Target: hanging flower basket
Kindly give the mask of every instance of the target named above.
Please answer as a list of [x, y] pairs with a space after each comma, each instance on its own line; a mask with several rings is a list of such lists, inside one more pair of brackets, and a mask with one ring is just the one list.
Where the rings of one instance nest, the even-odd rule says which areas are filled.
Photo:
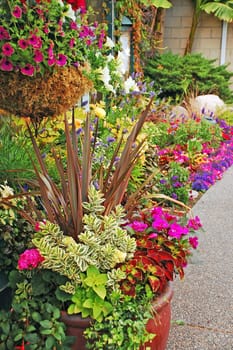
[[19, 72], [8, 72], [0, 71], [0, 109], [1, 109], [11, 114], [21, 117], [29, 117], [37, 120], [46, 117], [58, 116], [74, 106], [84, 93], [89, 91], [93, 84], [84, 76], [80, 69], [72, 66], [59, 68], [52, 72], [46, 72], [43, 76], [39, 74], [32, 77], [23, 75]]

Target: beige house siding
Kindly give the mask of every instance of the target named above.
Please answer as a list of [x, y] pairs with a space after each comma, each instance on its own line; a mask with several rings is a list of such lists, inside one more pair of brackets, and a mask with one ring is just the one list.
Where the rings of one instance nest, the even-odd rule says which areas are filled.
[[[180, 54], [183, 55], [191, 25], [193, 8], [191, 0], [173, 0], [172, 2], [173, 6], [166, 11], [164, 19], [164, 35], [163, 46], [165, 50], [169, 50], [176, 54]], [[220, 64], [222, 29], [222, 22], [212, 15], [207, 15], [206, 13], [202, 12], [195, 36], [192, 53], [201, 53], [205, 57], [211, 59], [216, 59], [216, 64]], [[228, 68], [233, 71], [233, 24], [228, 24], [227, 35], [227, 46], [225, 63], [229, 64]]]

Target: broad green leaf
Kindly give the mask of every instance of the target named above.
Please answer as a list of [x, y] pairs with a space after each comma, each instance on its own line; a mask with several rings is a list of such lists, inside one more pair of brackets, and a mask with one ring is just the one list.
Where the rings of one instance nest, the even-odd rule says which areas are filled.
[[44, 321], [40, 321], [40, 325], [44, 328], [52, 328], [53, 324], [51, 321], [47, 320], [42, 320]]
[[49, 336], [46, 341], [45, 344], [45, 348], [46, 350], [53, 349], [54, 346], [56, 345], [55, 340], [53, 336]]
[[104, 300], [104, 299], [106, 296], [106, 288], [102, 285], [98, 285], [100, 286], [94, 286], [93, 288], [96, 293], [100, 298]]

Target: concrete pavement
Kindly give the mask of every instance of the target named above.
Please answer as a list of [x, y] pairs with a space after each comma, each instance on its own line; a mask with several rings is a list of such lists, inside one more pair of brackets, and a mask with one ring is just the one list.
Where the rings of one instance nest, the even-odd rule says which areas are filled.
[[174, 283], [174, 296], [172, 302], [172, 324], [168, 343], [167, 350], [233, 350], [233, 166], [224, 173], [223, 178], [208, 190], [195, 205], [192, 210], [193, 214], [199, 216], [203, 225], [204, 231], [199, 233], [199, 246], [186, 270], [185, 278], [182, 282], [178, 278]]

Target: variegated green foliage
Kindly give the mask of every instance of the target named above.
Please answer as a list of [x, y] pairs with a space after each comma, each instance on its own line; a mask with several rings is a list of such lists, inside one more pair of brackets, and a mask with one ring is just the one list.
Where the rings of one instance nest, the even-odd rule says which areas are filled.
[[83, 207], [85, 211], [83, 218], [83, 224], [84, 230], [80, 233], [78, 243], [72, 237], [64, 235], [57, 224], [46, 222], [40, 223], [40, 230], [36, 232], [32, 243], [37, 247], [41, 254], [45, 259], [42, 264], [44, 268], [50, 269], [57, 272], [69, 278], [70, 282], [61, 288], [73, 294], [74, 287], [81, 283], [80, 277], [80, 273], [86, 271], [90, 265], [97, 267], [100, 271], [109, 273], [109, 278], [108, 285], [115, 289], [116, 283], [124, 276], [116, 269], [114, 269], [116, 265], [132, 258], [136, 247], [135, 239], [133, 238], [121, 227], [124, 222], [124, 210], [120, 205], [108, 215], [101, 215], [104, 211], [104, 206], [102, 206], [103, 198], [101, 193], [91, 186], [88, 194], [89, 202], [84, 202]]

